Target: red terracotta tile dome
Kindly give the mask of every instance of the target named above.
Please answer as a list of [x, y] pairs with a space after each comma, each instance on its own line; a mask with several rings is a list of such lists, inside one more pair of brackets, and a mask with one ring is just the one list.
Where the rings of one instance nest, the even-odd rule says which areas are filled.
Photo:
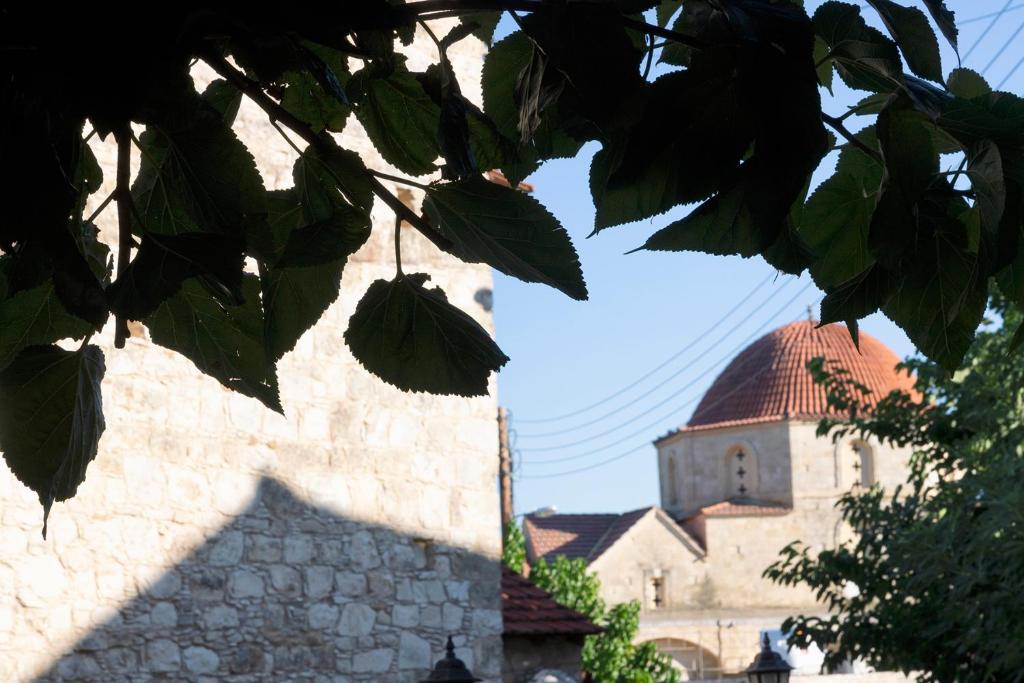
[[822, 356], [849, 371], [853, 379], [872, 390], [867, 402], [872, 404], [896, 389], [912, 392], [914, 379], [904, 371], [897, 371], [898, 357], [880, 341], [861, 331], [859, 338], [860, 351], [855, 347], [845, 326], [832, 324], [817, 328], [814, 321], [798, 321], [775, 330], [757, 340], [740, 353], [716, 379], [704, 396], [687, 425], [689, 429], [799, 417], [817, 418], [828, 414], [825, 390], [814, 383], [806, 365], [811, 358]]

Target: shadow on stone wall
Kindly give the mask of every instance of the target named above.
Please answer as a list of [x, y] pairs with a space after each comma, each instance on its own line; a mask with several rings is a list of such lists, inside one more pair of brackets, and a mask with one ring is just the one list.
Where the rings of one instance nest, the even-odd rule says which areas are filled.
[[279, 481], [264, 477], [251, 506], [122, 608], [117, 615], [89, 634], [56, 661], [37, 681], [196, 681], [308, 681], [319, 683], [378, 681], [414, 682], [425, 677], [434, 661], [442, 655], [445, 635], [456, 634], [458, 653], [482, 679], [496, 677], [501, 667], [500, 569], [497, 562], [465, 550], [403, 535], [384, 527], [349, 520], [301, 500]]

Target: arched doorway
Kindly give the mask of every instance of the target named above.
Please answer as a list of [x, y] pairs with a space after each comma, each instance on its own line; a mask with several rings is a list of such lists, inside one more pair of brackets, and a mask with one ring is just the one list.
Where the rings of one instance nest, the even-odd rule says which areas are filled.
[[718, 658], [711, 652], [700, 645], [684, 639], [664, 637], [646, 641], [655, 645], [658, 651], [672, 658], [674, 667], [680, 671], [682, 681], [720, 678], [722, 674], [722, 669]]

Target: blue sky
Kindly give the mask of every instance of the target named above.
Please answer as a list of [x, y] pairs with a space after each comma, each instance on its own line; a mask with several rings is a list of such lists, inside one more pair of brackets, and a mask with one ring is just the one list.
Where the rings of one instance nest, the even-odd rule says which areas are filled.
[[[553, 504], [563, 512], [621, 511], [658, 503], [654, 438], [686, 422], [699, 399], [718, 372], [747, 343], [778, 326], [805, 316], [821, 295], [806, 275], [799, 279], [777, 273], [762, 260], [683, 253], [624, 253], [640, 245], [648, 235], [693, 208], [687, 206], [648, 221], [612, 228], [590, 239], [594, 213], [587, 184], [590, 159], [598, 147], [590, 144], [574, 159], [549, 162], [529, 179], [535, 186], [535, 194], [562, 222], [578, 247], [591, 298], [582, 304], [544, 286], [528, 285], [495, 272], [495, 316], [498, 343], [512, 359], [499, 375], [499, 401], [511, 411], [516, 472], [514, 495], [517, 514]], [[983, 71], [993, 87], [1006, 79], [1001, 89], [1024, 93], [1024, 0], [946, 0], [961, 25], [960, 44], [965, 66]], [[884, 341], [901, 357], [913, 353], [913, 347], [901, 330], [879, 314], [862, 322], [862, 330]], [[860, 97], [839, 87], [834, 99], [824, 93], [823, 110], [837, 115]], [[957, 65], [955, 56], [941, 39], [946, 73]], [[818, 181], [832, 173], [828, 162], [819, 171]], [[984, 17], [1007, 7], [996, 23]], [[876, 25], [870, 8], [864, 14]], [[821, 2], [807, 2], [811, 11]]]

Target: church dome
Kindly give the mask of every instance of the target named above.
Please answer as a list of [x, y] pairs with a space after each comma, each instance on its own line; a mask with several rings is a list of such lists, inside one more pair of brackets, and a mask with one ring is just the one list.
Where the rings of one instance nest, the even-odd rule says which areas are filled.
[[817, 328], [814, 321], [798, 321], [779, 328], [758, 339], [740, 353], [716, 379], [704, 396], [687, 425], [688, 429], [791, 418], [818, 418], [828, 414], [825, 390], [814, 383], [806, 364], [812, 358], [822, 356], [849, 371], [852, 379], [866, 386], [871, 392], [866, 401], [872, 405], [895, 389], [912, 392], [914, 380], [908, 373], [897, 371], [898, 357], [880, 341], [861, 331], [859, 338], [860, 351], [855, 347], [845, 326], [832, 324]]

